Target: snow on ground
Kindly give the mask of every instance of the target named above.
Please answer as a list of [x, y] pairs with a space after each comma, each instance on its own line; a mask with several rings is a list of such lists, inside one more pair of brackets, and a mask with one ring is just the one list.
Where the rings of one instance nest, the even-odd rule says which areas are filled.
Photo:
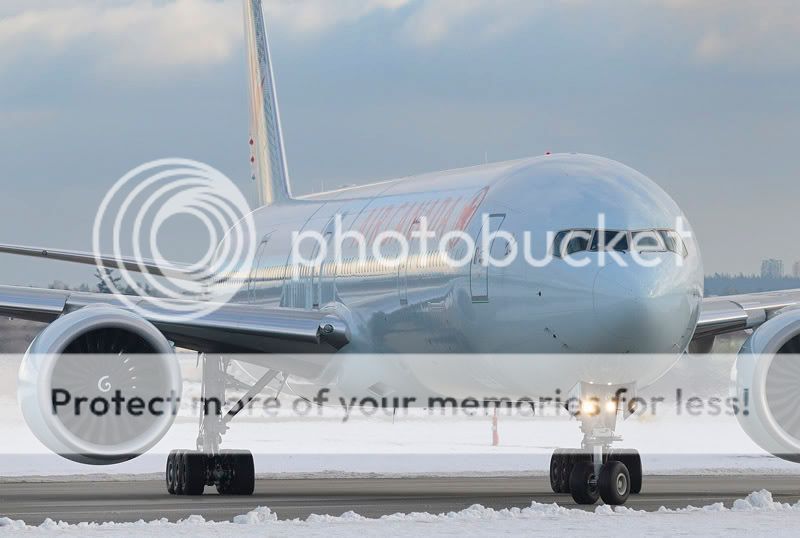
[[628, 536], [666, 536], [687, 535], [736, 537], [779, 536], [796, 536], [796, 530], [800, 524], [800, 503], [793, 505], [775, 502], [768, 491], [763, 490], [736, 501], [730, 509], [718, 504], [697, 508], [691, 507], [675, 510], [662, 509], [650, 513], [621, 507], [597, 506], [593, 512], [535, 503], [529, 507], [498, 510], [476, 505], [461, 511], [442, 514], [417, 513], [388, 515], [377, 519], [368, 519], [350, 511], [340, 516], [313, 515], [304, 520], [280, 521], [268, 507], [260, 507], [229, 522], [210, 522], [199, 516], [192, 516], [177, 523], [169, 523], [165, 521], [68, 525], [48, 520], [38, 527], [27, 526], [23, 522], [0, 518], [0, 536], [13, 533], [35, 536], [53, 534], [83, 536], [229, 536], [306, 536], [317, 537], [358, 536], [362, 537], [415, 536], [532, 536], [590, 536], [594, 538]]
[[[471, 417], [429, 416], [419, 410], [402, 417], [352, 417], [345, 423], [336, 415], [301, 417], [282, 416], [268, 419], [248, 419], [234, 423], [225, 438], [225, 447], [250, 449], [255, 453], [257, 471], [261, 476], [358, 475], [369, 474], [392, 475], [436, 474], [443, 475], [517, 474], [542, 475], [547, 473], [550, 455], [554, 447], [579, 447], [581, 436], [576, 421], [565, 418], [499, 417], [499, 446], [492, 446], [491, 417], [480, 414]], [[645, 467], [650, 474], [800, 473], [800, 466], [773, 457], [765, 453], [744, 434], [733, 417], [688, 417], [660, 416], [649, 419], [631, 419], [620, 425], [619, 432], [624, 438], [623, 446], [634, 447], [642, 452]], [[196, 435], [196, 419], [180, 417], [168, 434], [147, 454], [126, 463], [101, 467], [81, 465], [63, 459], [49, 452], [31, 433], [22, 419], [10, 412], [0, 414], [4, 441], [0, 447], [0, 481], [19, 477], [83, 475], [89, 478], [98, 478], [98, 474], [129, 478], [133, 475], [152, 477], [163, 472], [166, 455], [172, 448], [192, 448]], [[0, 409], [14, 409], [0, 404]]]
[[[355, 475], [369, 474], [392, 475], [436, 474], [441, 475], [519, 474], [542, 475], [547, 473], [552, 448], [579, 446], [580, 436], [576, 422], [565, 419], [529, 419], [501, 417], [499, 421], [500, 446], [492, 446], [490, 417], [471, 417], [424, 417], [353, 419], [345, 424], [335, 418], [322, 418], [265, 422], [242, 422], [234, 425], [225, 438], [225, 447], [251, 449], [255, 455], [257, 472], [262, 476]], [[800, 473], [800, 466], [770, 456], [754, 445], [734, 421], [664, 420], [623, 424], [619, 431], [625, 439], [621, 446], [637, 447], [642, 453], [645, 467], [649, 474]], [[96, 479], [98, 473], [126, 478], [136, 475], [160, 475], [163, 470], [166, 454], [172, 448], [193, 446], [196, 435], [196, 422], [179, 421], [155, 448], [138, 458], [122, 464], [100, 467], [82, 465], [65, 460], [49, 452], [30, 432], [24, 423], [3, 424], [4, 440], [0, 449], [0, 480], [18, 477], [83, 475]]]
[[[499, 446], [492, 446], [492, 414], [483, 410], [434, 412], [417, 409], [390, 411], [345, 412], [338, 406], [291, 411], [295, 398], [287, 395], [278, 413], [269, 413], [255, 405], [236, 418], [224, 439], [224, 447], [253, 450], [258, 474], [262, 476], [423, 475], [545, 475], [548, 471], [550, 454], [555, 447], [579, 447], [581, 436], [577, 421], [566, 416], [533, 416], [501, 410], [498, 418]], [[755, 445], [741, 429], [735, 417], [726, 414], [693, 416], [679, 411], [669, 397], [681, 387], [687, 399], [690, 394], [724, 397], [732, 358], [724, 356], [715, 360], [686, 361], [642, 395], [649, 400], [655, 396], [668, 396], [657, 411], [619, 422], [617, 431], [624, 439], [620, 446], [636, 448], [642, 453], [644, 466], [649, 474], [743, 474], [800, 473], [800, 465], [774, 458]], [[18, 407], [12, 383], [0, 391], [0, 431], [4, 432], [0, 449], [0, 480], [85, 478], [100, 479], [161, 478], [167, 453], [174, 448], [193, 448], [197, 433], [197, 410], [187, 404], [166, 436], [147, 454], [126, 463], [103, 467], [80, 465], [51, 454], [29, 430]], [[185, 382], [184, 402], [200, 392], [196, 382]], [[3, 364], [0, 355], [0, 371], [13, 377], [16, 365]], [[187, 380], [193, 378], [194, 359], [184, 366]]]

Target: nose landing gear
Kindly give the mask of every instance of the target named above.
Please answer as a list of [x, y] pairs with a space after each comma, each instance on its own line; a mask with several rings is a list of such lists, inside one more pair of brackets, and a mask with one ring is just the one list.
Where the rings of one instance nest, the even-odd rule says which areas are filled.
[[[552, 492], [560, 494], [575, 494], [582, 486], [577, 489], [573, 484], [573, 473], [585, 478], [578, 479], [580, 484], [588, 483], [589, 478], [582, 474], [586, 471], [574, 471], [579, 466], [586, 464], [590, 466], [595, 484], [599, 484], [603, 466], [607, 466], [611, 463], [619, 463], [624, 466], [628, 473], [626, 478], [628, 494], [640, 494], [642, 486], [642, 469], [641, 458], [637, 450], [627, 449], [612, 449], [604, 452], [600, 472], [595, 474], [592, 451], [577, 449], [556, 449], [552, 455], [550, 465], [550, 480]], [[594, 504], [599, 498], [590, 493], [588, 497], [573, 498], [579, 504]], [[599, 495], [608, 504], [624, 504], [625, 499], [609, 495]], [[620, 494], [625, 488], [620, 488]]]
[[594, 504], [599, 498], [609, 505], [623, 505], [630, 494], [638, 494], [641, 490], [642, 477], [641, 460], [638, 452], [632, 450], [618, 451], [609, 451], [602, 456], [602, 462], [598, 467], [591, 452], [579, 450], [556, 450], [551, 459], [551, 487], [554, 493], [570, 493], [577, 504]]
[[581, 422], [581, 429], [584, 435], [581, 449], [556, 449], [552, 455], [550, 465], [550, 482], [553, 493], [570, 493], [577, 504], [590, 505], [601, 499], [608, 505], [621, 505], [625, 503], [629, 495], [641, 493], [642, 484], [642, 470], [641, 457], [635, 449], [611, 449], [612, 443], [622, 439], [614, 435], [618, 406], [615, 397], [616, 393], [611, 387], [605, 388], [605, 398], [585, 395], [596, 393], [599, 388], [589, 385], [580, 384], [581, 399], [590, 398], [596, 403], [581, 410], [576, 416]]

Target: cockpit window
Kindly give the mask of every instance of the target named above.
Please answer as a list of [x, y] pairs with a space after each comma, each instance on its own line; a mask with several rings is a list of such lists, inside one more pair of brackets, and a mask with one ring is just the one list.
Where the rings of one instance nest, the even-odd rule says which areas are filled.
[[688, 251], [681, 237], [677, 232], [670, 230], [660, 230], [659, 232], [665, 244], [667, 250], [675, 253], [685, 258], [688, 256]]
[[597, 252], [602, 242], [604, 251], [628, 252], [632, 248], [640, 252], [673, 252], [685, 258], [688, 256], [688, 251], [680, 235], [672, 230], [643, 230], [631, 232], [620, 230], [603, 230], [576, 229], [559, 231], [555, 236], [553, 244], [553, 255], [559, 258], [583, 251]]
[[662, 244], [662, 240], [660, 234], [651, 230], [641, 231], [632, 233], [632, 248], [639, 252], [662, 252], [666, 250], [665, 245]]
[[592, 230], [566, 230], [558, 233], [555, 238], [554, 243], [554, 248], [553, 252], [556, 257], [561, 257], [568, 255], [587, 250], [592, 233]]
[[595, 252], [598, 251], [601, 245], [601, 235], [603, 239], [602, 244], [603, 250], [608, 251], [614, 250], [620, 252], [625, 252], [629, 250], [628, 241], [628, 234], [624, 231], [617, 231], [605, 230], [595, 232], [591, 243], [590, 250]]

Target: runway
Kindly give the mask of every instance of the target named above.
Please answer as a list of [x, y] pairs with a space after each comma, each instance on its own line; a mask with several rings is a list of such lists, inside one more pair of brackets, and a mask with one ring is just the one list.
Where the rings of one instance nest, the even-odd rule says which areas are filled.
[[[340, 515], [351, 510], [369, 518], [399, 512], [427, 512], [438, 513], [460, 510], [477, 503], [491, 508], [527, 507], [532, 501], [577, 507], [569, 496], [551, 494], [547, 478], [445, 477], [441, 478], [342, 478], [306, 479], [262, 479], [257, 482], [255, 495], [248, 497], [225, 497], [217, 495], [213, 488], [206, 488], [206, 494], [200, 497], [169, 496], [160, 480], [131, 481], [0, 483], [0, 515], [36, 525], [48, 518], [72, 523], [87, 522], [154, 520], [162, 518], [175, 521], [197, 513], [208, 520], [225, 521], [259, 506], [268, 506], [282, 519], [305, 518], [312, 514]], [[729, 508], [732, 502], [756, 490], [769, 489], [777, 501], [794, 503], [800, 498], [800, 476], [646, 476], [642, 494], [630, 497], [627, 507], [654, 512], [660, 507], [681, 508], [691, 505], [700, 507], [722, 501]]]

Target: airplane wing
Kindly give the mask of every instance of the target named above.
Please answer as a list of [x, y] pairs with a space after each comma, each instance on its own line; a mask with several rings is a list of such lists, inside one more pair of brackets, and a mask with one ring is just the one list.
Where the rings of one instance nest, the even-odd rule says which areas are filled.
[[694, 338], [695, 341], [719, 335], [757, 327], [776, 315], [783, 309], [789, 307], [800, 306], [800, 289], [704, 298]]
[[167, 267], [152, 260], [108, 256], [103, 254], [98, 255], [88, 252], [9, 244], [0, 244], [0, 253], [4, 253], [48, 259], [104, 267], [110, 269], [122, 269], [172, 278], [191, 279], [198, 279], [198, 274], [189, 270], [188, 265], [171, 263]]
[[[208, 309], [209, 303], [189, 299], [173, 300], [142, 297], [135, 299], [139, 312], [179, 347], [206, 352], [253, 353], [324, 353], [338, 350], [348, 342], [348, 328], [341, 318], [330, 312], [304, 310], [289, 308], [269, 308], [244, 304], [228, 303], [214, 305], [214, 309]], [[11, 317], [49, 323], [61, 315], [92, 304], [107, 304], [128, 309], [125, 302], [113, 294], [80, 292], [11, 286], [0, 286], [0, 313]], [[172, 263], [166, 268], [152, 260], [142, 260], [76, 251], [6, 244], [0, 244], [0, 252], [104, 267], [114, 269], [123, 269], [173, 278], [198, 279], [200, 273], [190, 271], [186, 265]], [[198, 317], [184, 318], [174, 315], [175, 311], [186, 311], [193, 301], [198, 303], [198, 310], [214, 310], [209, 314]], [[180, 304], [182, 309], [169, 309], [170, 303]]]
[[[345, 322], [334, 313], [322, 311], [310, 311], [288, 308], [267, 308], [244, 304], [220, 304], [210, 313], [197, 318], [183, 318], [175, 315], [169, 307], [171, 302], [184, 306], [195, 301], [159, 299], [157, 304], [147, 297], [135, 298], [136, 304], [144, 307], [140, 313], [178, 347], [205, 352], [222, 353], [287, 353], [298, 354], [335, 352], [349, 342], [349, 331]], [[0, 286], [0, 313], [10, 317], [50, 323], [61, 315], [94, 304], [106, 304], [123, 308], [130, 308], [114, 294], [79, 292], [10, 286]], [[298, 361], [285, 370], [303, 376], [303, 361]], [[204, 302], [199, 308], [207, 307], [209, 303]]]

